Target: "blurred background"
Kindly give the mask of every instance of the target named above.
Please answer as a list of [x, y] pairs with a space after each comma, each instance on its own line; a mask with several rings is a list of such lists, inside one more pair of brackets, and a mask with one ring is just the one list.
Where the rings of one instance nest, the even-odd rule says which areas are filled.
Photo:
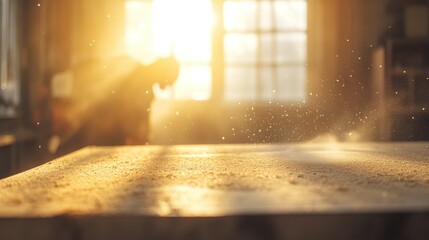
[[[78, 141], [68, 143], [69, 147], [61, 151], [52, 151], [52, 136], [68, 131], [61, 119], [74, 117], [69, 111], [75, 103], [70, 97], [70, 92], [86, 91], [84, 86], [94, 84], [91, 79], [80, 80], [63, 76], [68, 70], [91, 59], [127, 54], [146, 65], [161, 57], [174, 55], [181, 65], [179, 78], [172, 87], [165, 90], [154, 87], [155, 99], [150, 109], [150, 144], [204, 144], [304, 142], [313, 140], [358, 141], [420, 141], [429, 139], [429, 2], [424, 0], [151, 0], [1, 0], [0, 158], [0, 178], [29, 168], [85, 146]], [[69, 79], [56, 82], [57, 77]]]

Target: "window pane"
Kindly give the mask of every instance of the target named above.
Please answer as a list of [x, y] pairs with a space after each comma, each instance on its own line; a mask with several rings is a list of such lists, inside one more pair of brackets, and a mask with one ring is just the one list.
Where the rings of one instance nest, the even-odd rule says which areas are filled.
[[269, 67], [263, 67], [261, 70], [261, 99], [267, 101], [276, 99], [275, 98], [276, 93], [275, 86], [273, 76], [273, 69]]
[[255, 63], [257, 54], [256, 55], [257, 47], [257, 39], [255, 34], [229, 34], [225, 36], [224, 41], [225, 55], [225, 59], [227, 63]]
[[257, 5], [256, 1], [225, 1], [223, 10], [224, 16], [224, 26], [226, 31], [255, 30], [256, 28], [256, 20], [255, 16], [256, 16]]
[[303, 66], [299, 67], [282, 67], [277, 70], [277, 83], [276, 96], [278, 100], [293, 101], [297, 101], [306, 99], [306, 68]]
[[225, 99], [233, 101], [238, 101], [255, 100], [257, 95], [256, 94], [256, 72], [255, 68], [245, 67], [229, 67], [225, 69]]
[[261, 59], [263, 63], [272, 63], [273, 61], [273, 35], [271, 34], [262, 34], [261, 37], [260, 42], [261, 40]]
[[273, 8], [270, 1], [261, 1], [259, 7], [260, 5], [260, 21], [259, 26], [261, 29], [262, 30], [270, 30], [273, 28], [272, 23], [272, 19], [273, 15], [272, 12]]
[[276, 60], [279, 62], [299, 62], [303, 63], [307, 60], [306, 33], [291, 33], [289, 34], [279, 34], [276, 36], [277, 48], [276, 55], [277, 53]]
[[300, 0], [291, 0], [289, 1], [274, 1], [275, 6], [276, 26], [281, 30], [307, 30], [307, 5], [306, 1]]

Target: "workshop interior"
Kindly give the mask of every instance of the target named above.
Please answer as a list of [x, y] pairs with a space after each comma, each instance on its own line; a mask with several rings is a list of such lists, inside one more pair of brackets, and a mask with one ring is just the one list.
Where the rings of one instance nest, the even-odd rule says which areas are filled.
[[[429, 0], [131, 0], [1, 0], [0, 97], [0, 180], [10, 178], [92, 146], [109, 147], [139, 146], [149, 148], [153, 146], [272, 146], [314, 143], [364, 143], [374, 147], [380, 144], [421, 144], [429, 140]], [[156, 82], [143, 89], [130, 84], [121, 90], [113, 87], [113, 82], [120, 82], [129, 60], [140, 66], [148, 66], [163, 58], [175, 59], [179, 67], [175, 80], [166, 87]], [[145, 134], [144, 141], [134, 142], [129, 139], [116, 143], [108, 134], [102, 136], [103, 144], [90, 139], [100, 132], [115, 134], [120, 131]], [[142, 74], [139, 80], [148, 86], [150, 75]], [[120, 90], [127, 104], [116, 104]], [[126, 60], [108, 62], [117, 56], [127, 56]], [[157, 73], [171, 73], [171, 69], [167, 67]], [[423, 172], [427, 170], [428, 157], [421, 157], [426, 163]], [[194, 156], [202, 158], [203, 153], [196, 151]], [[98, 104], [108, 98], [104, 105]]]
[[[42, 1], [2, 1], [1, 82], [1, 169], [3, 177], [29, 168], [83, 147], [82, 141], [60, 139], [73, 129], [73, 120], [80, 121], [79, 114], [73, 111], [76, 100], [72, 98], [72, 92], [88, 92], [91, 88], [96, 90], [100, 76], [89, 79], [68, 77], [67, 70], [94, 58], [105, 59], [123, 53], [147, 65], [160, 57], [173, 55], [180, 63], [180, 73], [175, 84], [164, 91], [154, 86], [155, 99], [151, 104], [149, 144], [188, 144], [271, 143], [303, 142], [322, 137], [344, 141], [420, 141], [429, 139], [428, 113], [429, 93], [428, 26], [426, 1], [237, 1], [178, 1], [156, 0]], [[60, 153], [53, 150], [66, 141], [69, 147]], [[89, 96], [83, 95], [80, 101], [85, 102]], [[127, 116], [122, 116], [123, 121], [127, 123]]]

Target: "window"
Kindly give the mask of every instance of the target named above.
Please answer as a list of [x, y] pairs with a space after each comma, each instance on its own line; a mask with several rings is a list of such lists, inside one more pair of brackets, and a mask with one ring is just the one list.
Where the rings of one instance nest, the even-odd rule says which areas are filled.
[[3, 0], [0, 4], [1, 12], [0, 19], [1, 23], [0, 62], [0, 118], [17, 117], [17, 111], [20, 100], [19, 87], [19, 67], [17, 39], [17, 15], [16, 17], [17, 9], [17, 1]]
[[231, 100], [269, 100], [292, 101], [305, 99], [306, 91], [306, 1], [300, 0], [243, 1], [235, 0], [224, 0], [224, 20], [225, 32], [224, 36], [225, 76], [225, 98]]
[[[215, 13], [211, 0], [127, 0], [126, 5], [126, 45], [129, 53], [143, 61], [151, 61], [160, 56], [175, 55], [181, 63], [182, 67], [180, 77], [171, 91], [155, 91], [158, 98], [205, 100], [210, 98], [213, 81], [223, 81], [223, 91], [222, 95], [226, 101], [297, 101], [304, 100], [306, 96], [307, 28], [307, 4], [305, 0], [224, 0], [222, 4], [223, 16]], [[223, 72], [223, 79], [212, 79], [213, 48], [212, 43], [214, 38], [213, 29], [213, 15], [223, 17], [222, 35], [223, 43], [223, 68], [218, 70]]]
[[210, 0], [167, 0], [139, 1], [133, 0], [126, 2], [126, 40], [127, 52], [143, 62], [150, 62], [161, 56], [173, 55], [181, 62], [181, 70], [179, 78], [176, 82], [172, 90], [168, 91], [155, 90], [156, 98], [167, 99], [181, 99], [206, 100], [210, 98], [211, 90], [211, 44], [212, 32], [211, 28], [212, 24], [212, 8]]

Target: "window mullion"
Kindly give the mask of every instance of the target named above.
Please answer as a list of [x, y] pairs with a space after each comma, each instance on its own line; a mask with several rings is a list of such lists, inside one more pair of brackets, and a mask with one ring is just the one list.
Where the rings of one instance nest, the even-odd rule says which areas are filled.
[[256, 80], [256, 90], [255, 88], [256, 93], [255, 95], [257, 100], [262, 100], [263, 96], [262, 91], [263, 93], [262, 72], [262, 66], [261, 68], [262, 60], [262, 50], [263, 52], [262, 45], [262, 34], [260, 30], [261, 28], [261, 1], [257, 1], [256, 15], [255, 19], [256, 23], [255, 26], [256, 26], [257, 44], [257, 48], [256, 55], [257, 53], [256, 60], [256, 75], [257, 73]]
[[277, 100], [276, 94], [277, 96], [277, 91], [279, 83], [277, 73], [278, 65], [276, 57], [277, 49], [277, 43], [276, 38], [278, 30], [277, 28], [276, 21], [276, 15], [275, 8], [273, 0], [270, 0], [270, 4], [271, 28], [272, 32], [271, 39], [271, 45], [272, 43], [271, 50], [271, 60], [273, 65], [271, 68], [271, 79], [274, 92], [272, 92], [272, 99]]
[[213, 28], [212, 43], [212, 65], [211, 63], [212, 71], [212, 99], [215, 101], [219, 100], [223, 100], [224, 94], [224, 74], [225, 70], [224, 59], [224, 35], [223, 10], [223, 4], [224, 0], [212, 0], [212, 4], [214, 13], [214, 17], [215, 21]]

